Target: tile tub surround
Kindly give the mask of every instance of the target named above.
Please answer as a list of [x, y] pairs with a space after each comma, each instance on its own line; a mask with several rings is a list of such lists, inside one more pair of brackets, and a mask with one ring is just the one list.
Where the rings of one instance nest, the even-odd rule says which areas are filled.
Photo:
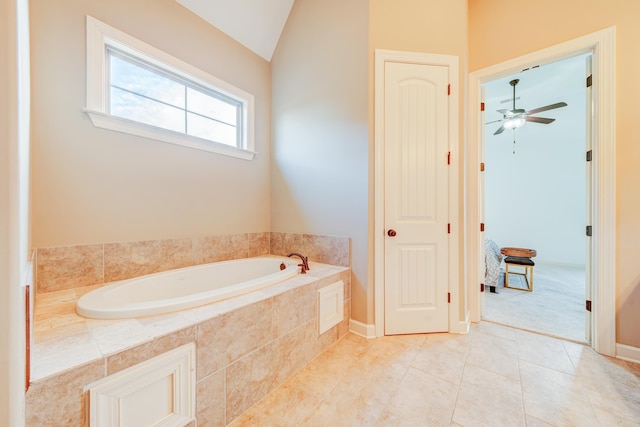
[[[94, 286], [37, 294], [35, 318], [31, 386], [26, 395], [27, 426], [84, 425], [87, 393], [83, 390], [87, 384], [190, 342], [195, 342], [197, 349], [196, 378], [197, 426], [222, 426], [231, 422], [347, 333], [350, 314], [350, 272], [349, 268], [312, 262], [310, 271], [281, 283], [240, 297], [166, 315], [120, 320], [96, 320], [83, 318], [75, 314], [75, 301]], [[317, 290], [338, 280], [345, 281], [344, 299], [345, 316], [342, 322], [318, 337], [317, 329]]]
[[291, 252], [299, 252], [309, 257], [311, 261], [346, 267], [350, 267], [350, 238], [346, 237], [285, 233], [262, 232], [207, 236], [188, 238], [97, 244], [42, 248], [36, 250], [36, 293], [52, 292], [102, 284], [178, 268], [207, 263], [272, 254], [284, 256]]
[[270, 253], [274, 255], [286, 256], [289, 252], [299, 252], [306, 256], [311, 260], [323, 263], [348, 267], [350, 266], [350, 238], [346, 237], [321, 235], [301, 234], [292, 233], [270, 232]]

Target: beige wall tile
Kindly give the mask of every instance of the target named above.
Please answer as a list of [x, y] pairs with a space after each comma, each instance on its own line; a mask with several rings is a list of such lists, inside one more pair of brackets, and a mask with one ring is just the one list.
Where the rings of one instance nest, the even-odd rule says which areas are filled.
[[275, 255], [284, 256], [292, 252], [303, 252], [302, 239], [302, 234], [271, 232], [271, 253]]
[[321, 335], [319, 338], [321, 348], [321, 352], [325, 350], [335, 343], [338, 339], [338, 334], [339, 330], [338, 325], [336, 325]]
[[227, 422], [232, 421], [265, 396], [277, 386], [277, 371], [273, 368], [278, 365], [278, 352], [276, 348], [276, 342], [271, 342], [246, 356], [226, 368], [226, 416]]
[[338, 337], [341, 338], [346, 335], [349, 331], [350, 322], [351, 314], [351, 300], [344, 300], [344, 315], [343, 320], [339, 323], [338, 328]]
[[306, 327], [304, 324], [276, 340], [274, 351], [276, 355], [274, 367], [273, 365], [276, 385], [283, 383], [288, 378], [303, 367], [307, 363], [306, 356], [306, 348], [305, 343], [306, 331]]
[[193, 239], [194, 265], [208, 263], [243, 258], [248, 257], [248, 245], [247, 234], [233, 234], [231, 235], [222, 235], [198, 237]]
[[283, 250], [283, 245], [284, 233], [278, 232], [270, 232], [270, 254], [283, 256], [284, 248]]
[[49, 292], [103, 283], [103, 245], [87, 245], [43, 248], [37, 249], [37, 264], [36, 268], [37, 276], [37, 292]]
[[345, 301], [351, 299], [351, 274], [352, 274], [351, 270], [347, 270], [341, 273], [340, 274], [340, 279], [341, 281], [342, 279], [345, 284], [343, 291], [344, 289], [344, 294], [343, 296]]
[[273, 305], [273, 299], [268, 299], [249, 306], [240, 308], [199, 324], [197, 328], [197, 368], [198, 378], [202, 378], [237, 360], [245, 355], [270, 342], [275, 338], [272, 313]]
[[334, 265], [344, 266], [346, 267], [350, 266], [350, 241], [349, 237], [330, 236], [303, 234], [301, 238], [303, 254], [311, 260], [318, 262]]
[[192, 326], [155, 339], [151, 341], [108, 357], [106, 363], [107, 375], [110, 375], [147, 360], [191, 342], [195, 341], [196, 333], [196, 327]]
[[318, 321], [316, 317], [305, 324], [305, 339], [304, 343], [305, 347], [305, 356], [306, 362], [310, 362], [312, 360], [321, 353], [322, 350], [321, 341], [318, 334]]
[[270, 237], [268, 232], [261, 233], [247, 233], [248, 247], [248, 252], [247, 256], [252, 257], [266, 255], [270, 254]]
[[226, 425], [225, 419], [226, 415], [225, 374], [225, 370], [221, 370], [197, 382], [197, 405], [196, 410], [198, 427], [216, 427]]
[[169, 239], [167, 240], [156, 240], [105, 244], [105, 282], [120, 280], [192, 265], [191, 239]]
[[100, 360], [74, 369], [59, 375], [33, 383], [26, 394], [26, 412], [25, 423], [27, 427], [38, 427], [79, 426], [84, 425], [85, 411], [85, 394], [83, 390], [84, 386], [103, 377], [105, 373], [104, 361]]
[[315, 317], [317, 312], [317, 294], [315, 286], [302, 286], [275, 296], [274, 299], [274, 322], [275, 334], [279, 337], [284, 335]]

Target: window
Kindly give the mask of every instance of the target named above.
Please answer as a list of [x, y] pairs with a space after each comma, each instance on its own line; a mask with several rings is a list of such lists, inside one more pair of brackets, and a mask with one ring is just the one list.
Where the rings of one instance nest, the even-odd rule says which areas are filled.
[[115, 29], [87, 15], [87, 113], [95, 126], [240, 158], [252, 159], [254, 155], [253, 130], [253, 96], [227, 83]]

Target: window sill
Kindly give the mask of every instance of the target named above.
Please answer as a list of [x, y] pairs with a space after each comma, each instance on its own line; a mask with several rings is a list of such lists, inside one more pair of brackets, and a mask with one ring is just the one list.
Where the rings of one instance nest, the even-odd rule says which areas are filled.
[[102, 112], [89, 109], [84, 110], [91, 120], [92, 124], [96, 127], [119, 132], [186, 147], [203, 151], [211, 152], [223, 155], [246, 160], [252, 160], [256, 153], [253, 151], [242, 149], [174, 132], [116, 117], [106, 114]]

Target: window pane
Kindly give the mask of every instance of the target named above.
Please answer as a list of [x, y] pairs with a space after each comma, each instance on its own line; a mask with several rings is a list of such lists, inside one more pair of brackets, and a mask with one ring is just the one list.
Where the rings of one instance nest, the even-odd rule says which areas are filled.
[[185, 86], [162, 75], [110, 53], [110, 84], [129, 91], [179, 107], [184, 108], [185, 102]]
[[214, 97], [191, 88], [187, 88], [187, 110], [215, 119], [234, 126], [237, 126], [237, 115], [238, 105], [234, 105]]
[[136, 121], [150, 125], [183, 133], [185, 133], [184, 114], [184, 110], [180, 109], [125, 91], [111, 87], [111, 114], [120, 117]]
[[232, 146], [237, 146], [236, 127], [221, 123], [217, 121], [210, 119], [191, 113], [187, 113], [187, 126], [188, 130], [187, 134]]

